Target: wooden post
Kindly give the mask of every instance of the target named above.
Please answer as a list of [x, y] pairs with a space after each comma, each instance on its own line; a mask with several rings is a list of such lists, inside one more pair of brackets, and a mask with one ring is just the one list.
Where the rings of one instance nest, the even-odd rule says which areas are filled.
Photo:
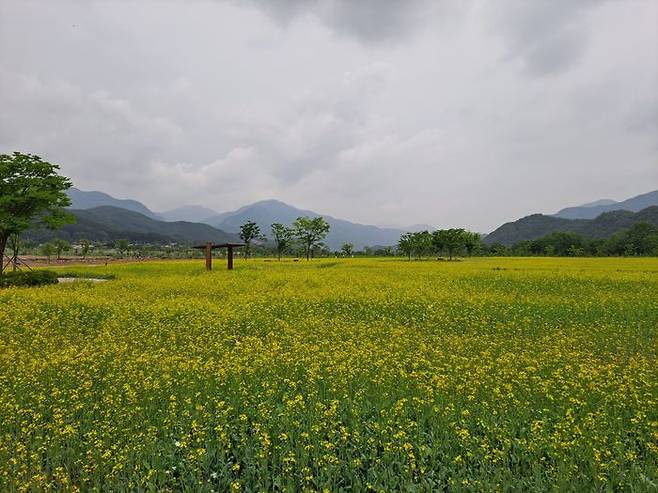
[[233, 268], [233, 248], [232, 246], [228, 246], [227, 248], [228, 252], [227, 257], [227, 266], [228, 270], [232, 270]]
[[212, 244], [211, 242], [207, 242], [205, 247], [206, 265], [206, 270], [211, 272], [212, 268]]

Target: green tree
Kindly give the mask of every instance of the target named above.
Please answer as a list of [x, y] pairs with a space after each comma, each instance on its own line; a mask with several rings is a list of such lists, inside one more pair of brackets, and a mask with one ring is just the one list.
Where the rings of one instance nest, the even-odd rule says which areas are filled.
[[86, 258], [89, 252], [91, 244], [89, 240], [85, 239], [80, 239], [79, 242], [81, 248], [80, 252], [83, 258]]
[[[8, 246], [11, 252], [11, 257], [10, 262], [12, 265], [12, 270], [15, 271], [18, 269], [18, 257], [21, 245], [20, 236], [19, 234], [11, 234], [8, 240]], [[4, 258], [0, 258], [0, 262], [4, 262]]]
[[464, 248], [468, 256], [472, 256], [472, 255], [480, 252], [482, 248], [482, 242], [480, 234], [472, 232], [466, 231], [464, 233]]
[[272, 235], [276, 245], [276, 250], [279, 261], [282, 255], [290, 246], [293, 236], [293, 230], [280, 223], [273, 223], [271, 226]]
[[250, 258], [251, 254], [251, 245], [253, 241], [258, 239], [262, 239], [262, 235], [259, 227], [255, 221], [249, 220], [244, 224], [240, 226], [240, 237], [245, 244], [245, 251], [244, 249], [245, 258]]
[[310, 258], [313, 248], [319, 244], [326, 236], [331, 226], [321, 216], [313, 218], [303, 216], [305, 217], [299, 217], [294, 221], [293, 226], [294, 235], [299, 239], [303, 246], [305, 255], [308, 261]]
[[446, 251], [448, 254], [450, 260], [452, 260], [454, 256], [463, 250], [467, 241], [467, 232], [461, 228], [454, 228], [448, 229], [434, 231], [432, 235], [432, 243], [435, 250], [439, 253]]
[[70, 242], [67, 242], [69, 241], [62, 239], [58, 238], [53, 241], [53, 244], [56, 251], [57, 259], [60, 260], [63, 252], [66, 252], [70, 250], [71, 246]]
[[354, 249], [354, 245], [351, 243], [346, 243], [341, 246], [341, 251], [344, 257], [350, 257], [353, 255]]
[[11, 235], [19, 234], [31, 227], [43, 226], [54, 229], [66, 223], [74, 221], [74, 217], [63, 209], [71, 203], [66, 193], [71, 184], [69, 179], [58, 174], [59, 166], [45, 161], [35, 155], [16, 152], [10, 155], [0, 154], [0, 259], [4, 258], [5, 249]]
[[432, 248], [432, 235], [427, 231], [421, 231], [412, 233], [412, 248], [415, 255], [417, 259], [421, 259], [424, 255], [430, 252]]
[[47, 261], [50, 262], [51, 256], [55, 254], [56, 250], [55, 246], [51, 243], [47, 242], [47, 243], [42, 244], [40, 248], [40, 251], [43, 256], [47, 257]]
[[414, 250], [413, 245], [413, 233], [408, 232], [401, 235], [397, 246], [397, 250], [402, 253], [408, 256], [408, 260], [411, 260], [411, 256]]
[[126, 239], [119, 239], [115, 241], [114, 246], [115, 248], [119, 253], [121, 257], [124, 257], [127, 253], [129, 251], [130, 245], [129, 241]]

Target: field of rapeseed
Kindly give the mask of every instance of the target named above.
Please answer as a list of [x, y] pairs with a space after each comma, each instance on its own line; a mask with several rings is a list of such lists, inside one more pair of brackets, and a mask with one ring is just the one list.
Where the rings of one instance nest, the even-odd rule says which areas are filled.
[[94, 285], [86, 283], [0, 290], [0, 491], [460, 491], [657, 491], [658, 485], [658, 259], [517, 259], [475, 259], [458, 262], [379, 260], [318, 260], [307, 263], [240, 261], [232, 272], [221, 269], [206, 274], [200, 261], [114, 265], [86, 270], [117, 274], [116, 280]]

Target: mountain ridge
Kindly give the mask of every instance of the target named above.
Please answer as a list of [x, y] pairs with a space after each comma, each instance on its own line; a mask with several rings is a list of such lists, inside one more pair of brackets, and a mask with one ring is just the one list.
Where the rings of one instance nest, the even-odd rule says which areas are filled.
[[155, 219], [140, 213], [119, 207], [109, 206], [101, 206], [87, 209], [72, 209], [68, 210], [76, 217], [76, 223], [65, 225], [57, 230], [40, 229], [27, 231], [25, 238], [41, 242], [48, 241], [54, 238], [60, 238], [72, 241], [77, 241], [83, 238], [93, 241], [108, 243], [120, 239], [125, 239], [137, 243], [148, 243], [167, 244], [171, 243], [188, 244], [199, 244], [207, 241], [218, 242], [236, 241], [236, 237], [206, 224], [181, 221], [163, 221]]
[[654, 206], [658, 205], [658, 190], [654, 190], [646, 193], [640, 194], [625, 200], [618, 202], [613, 201], [607, 204], [601, 204], [602, 201], [610, 201], [610, 199], [604, 199], [579, 206], [563, 208], [552, 216], [569, 219], [593, 219], [605, 212], [609, 212], [617, 210], [625, 210], [633, 212], [638, 212], [648, 207]]
[[509, 246], [520, 241], [533, 240], [554, 232], [571, 232], [579, 234], [586, 238], [593, 239], [606, 238], [616, 233], [629, 228], [640, 222], [648, 222], [658, 226], [658, 206], [651, 206], [636, 212], [621, 210], [616, 210], [602, 213], [593, 219], [570, 219], [540, 214], [532, 214], [515, 221], [505, 223], [483, 239], [486, 244], [498, 243]]
[[259, 226], [263, 234], [270, 236], [270, 227], [273, 222], [278, 222], [290, 226], [296, 218], [300, 216], [317, 217], [322, 216], [331, 226], [325, 242], [331, 249], [338, 249], [345, 243], [352, 243], [356, 249], [360, 249], [366, 246], [379, 245], [395, 245], [405, 230], [394, 228], [383, 228], [372, 225], [357, 223], [304, 209], [300, 209], [275, 199], [267, 199], [243, 206], [233, 211], [229, 211], [208, 219], [208, 223], [227, 232], [238, 233], [240, 225], [249, 220], [255, 221]]

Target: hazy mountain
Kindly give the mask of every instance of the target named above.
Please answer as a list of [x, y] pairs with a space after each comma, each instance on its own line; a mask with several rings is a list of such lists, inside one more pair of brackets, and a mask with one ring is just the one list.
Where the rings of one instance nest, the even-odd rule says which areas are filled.
[[638, 222], [648, 222], [658, 226], [658, 206], [652, 206], [637, 212], [621, 210], [606, 212], [593, 219], [569, 219], [539, 214], [531, 215], [518, 220], [504, 224], [484, 238], [484, 242], [488, 244], [499, 243], [509, 246], [519, 241], [536, 239], [554, 232], [572, 232], [577, 233], [587, 238], [606, 238], [619, 231], [629, 228]]
[[620, 202], [617, 202], [607, 199], [580, 206], [566, 208], [561, 210], [553, 216], [556, 217], [571, 219], [594, 219], [602, 213], [617, 210], [623, 210], [637, 212], [645, 208], [658, 205], [658, 190], [642, 194]]
[[160, 217], [167, 221], [179, 221], [202, 222], [206, 222], [206, 219], [218, 215], [218, 212], [212, 209], [205, 207], [193, 205], [187, 205], [170, 210], [157, 213]]
[[393, 229], [400, 230], [406, 232], [414, 232], [429, 231], [433, 231], [438, 229], [431, 225], [427, 224], [420, 223], [422, 224], [414, 224], [407, 226], [403, 226], [395, 224], [382, 224], [377, 227], [388, 229]]
[[135, 200], [127, 199], [117, 199], [103, 192], [97, 191], [83, 191], [73, 187], [66, 192], [71, 200], [71, 209], [89, 209], [102, 206], [110, 206], [125, 209], [143, 214], [149, 217], [159, 219], [159, 216], [143, 204]]
[[599, 206], [612, 205], [617, 203], [617, 201], [610, 199], [600, 199], [593, 202], [589, 202], [578, 207], [592, 207]]
[[225, 231], [232, 233], [239, 233], [239, 227], [247, 221], [252, 220], [258, 224], [265, 235], [271, 235], [271, 224], [275, 222], [290, 225], [298, 216], [307, 216], [312, 217], [323, 216], [331, 227], [325, 242], [331, 249], [339, 249], [343, 243], [352, 243], [358, 249], [371, 245], [396, 245], [401, 234], [406, 231], [393, 228], [383, 228], [355, 223], [307, 210], [298, 209], [292, 206], [276, 200], [267, 200], [245, 206], [235, 211], [223, 213], [205, 220], [210, 224]]
[[102, 206], [83, 210], [69, 210], [75, 215], [77, 222], [63, 227], [55, 231], [41, 229], [29, 231], [25, 237], [40, 242], [47, 241], [56, 237], [74, 241], [84, 238], [92, 241], [105, 242], [111, 242], [118, 239], [125, 238], [132, 242], [164, 244], [170, 243], [187, 244], [199, 244], [207, 241], [220, 242], [235, 240], [235, 237], [206, 224], [179, 221], [171, 222], [155, 220], [145, 215], [122, 208], [110, 206]]

